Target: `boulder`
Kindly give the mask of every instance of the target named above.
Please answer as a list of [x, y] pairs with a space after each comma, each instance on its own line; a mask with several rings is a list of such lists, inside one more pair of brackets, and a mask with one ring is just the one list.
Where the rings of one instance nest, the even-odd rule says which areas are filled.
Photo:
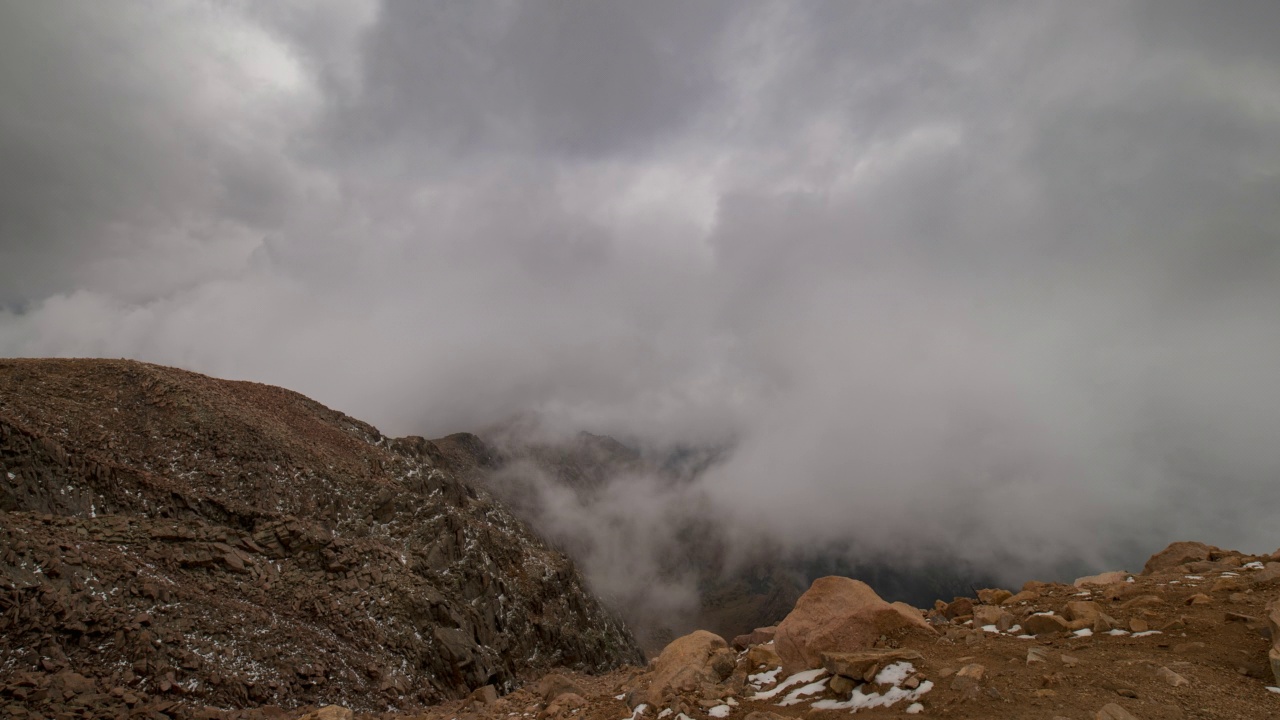
[[648, 693], [648, 702], [655, 707], [667, 705], [672, 696], [698, 690], [705, 684], [718, 684], [732, 673], [735, 665], [735, 655], [722, 637], [704, 630], [699, 630], [671, 642], [654, 661]]
[[775, 668], [781, 665], [781, 661], [777, 653], [773, 644], [764, 644], [762, 645], [755, 645], [746, 651], [746, 659], [750, 667], [754, 669], [763, 666], [767, 668]]
[[887, 603], [863, 582], [845, 577], [829, 576], [817, 579], [797, 601], [795, 607], [777, 627], [775, 638], [775, 648], [788, 674], [822, 666], [822, 654], [826, 652], [848, 652], [870, 649], [881, 636], [918, 632], [932, 636], [936, 634], [918, 610], [902, 603]]
[[1002, 608], [988, 605], [974, 607], [973, 618], [973, 624], [975, 628], [980, 628], [987, 625], [993, 625], [997, 623], [1001, 617], [1007, 614]]
[[1151, 556], [1144, 566], [1142, 575], [1148, 575], [1189, 563], [1209, 560], [1213, 553], [1222, 551], [1216, 547], [1197, 542], [1174, 542], [1163, 550]]
[[1069, 623], [1061, 617], [1056, 615], [1033, 614], [1022, 621], [1023, 628], [1029, 634], [1038, 636], [1044, 634], [1063, 633], [1069, 631]]
[[982, 589], [977, 591], [977, 595], [981, 603], [991, 605], [999, 605], [1009, 598], [1013, 596], [1013, 593], [1004, 589]]
[[1079, 578], [1074, 581], [1074, 587], [1101, 586], [1105, 586], [1117, 583], [1125, 582], [1129, 574], [1125, 571], [1113, 571]]

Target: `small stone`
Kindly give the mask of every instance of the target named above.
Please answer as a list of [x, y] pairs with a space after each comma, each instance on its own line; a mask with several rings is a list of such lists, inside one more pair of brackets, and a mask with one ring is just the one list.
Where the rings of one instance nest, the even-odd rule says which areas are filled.
[[1130, 631], [1135, 633], [1142, 632], [1146, 632], [1150, 629], [1149, 625], [1145, 620], [1138, 618], [1134, 618], [1129, 621], [1129, 627]]
[[1080, 663], [1078, 659], [1072, 656], [1065, 654], [1060, 655], [1060, 659], [1064, 666], [1068, 668], [1073, 668]]
[[1028, 665], [1045, 663], [1049, 652], [1043, 647], [1032, 647], [1027, 650], [1026, 663]]
[[1156, 671], [1156, 675], [1173, 687], [1178, 687], [1188, 685], [1189, 681], [1184, 677], [1166, 667], [1161, 667]]
[[1114, 703], [1108, 703], [1101, 708], [1095, 715], [1095, 720], [1138, 720], [1136, 717], [1119, 705]]
[[850, 696], [853, 690], [858, 685], [853, 680], [842, 675], [833, 675], [827, 687], [839, 698], [846, 699]]
[[1185, 600], [1185, 604], [1190, 606], [1197, 605], [1203, 605], [1210, 604], [1212, 601], [1210, 597], [1203, 593], [1198, 593], [1191, 596]]
[[951, 684], [952, 689], [959, 691], [964, 691], [970, 688], [974, 688], [981, 684], [985, 676], [985, 672], [986, 668], [982, 665], [977, 663], [971, 663], [961, 668], [956, 674]]

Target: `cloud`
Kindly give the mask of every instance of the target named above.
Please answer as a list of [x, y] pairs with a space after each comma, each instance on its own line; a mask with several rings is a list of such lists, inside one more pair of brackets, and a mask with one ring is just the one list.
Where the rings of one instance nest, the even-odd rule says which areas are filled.
[[1192, 538], [1259, 551], [1276, 544], [1267, 521], [1280, 510], [1279, 462], [1267, 431], [1280, 425], [1272, 359], [1280, 352], [1280, 146], [1280, 57], [1266, 37], [1271, 2], [1206, 14], [1197, 4], [1078, 5], [787, 3], [505, 4], [458, 8], [418, 3], [166, 4], [13, 4], [0, 18], [0, 161], [0, 354], [126, 356], [292, 387], [398, 434], [442, 435], [537, 410], [560, 423], [657, 445], [734, 442], [735, 453], [702, 480], [715, 514], [795, 545], [851, 540], [868, 552], [947, 553], [978, 563], [1033, 569], [1061, 562], [1132, 565], [1166, 540]]

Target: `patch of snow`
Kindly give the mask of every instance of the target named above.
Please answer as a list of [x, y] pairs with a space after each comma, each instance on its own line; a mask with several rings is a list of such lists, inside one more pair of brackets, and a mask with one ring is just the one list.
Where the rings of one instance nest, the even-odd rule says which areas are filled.
[[1162, 634], [1162, 632], [1158, 630], [1149, 630], [1144, 632], [1134, 633], [1131, 637], [1137, 638], [1150, 636], [1155, 635]]
[[918, 714], [922, 712], [924, 708], [923, 704], [916, 702], [911, 705], [905, 710], [906, 714]]
[[659, 713], [657, 717], [661, 720], [664, 718], [671, 716], [675, 712], [670, 708], [665, 708]]
[[1113, 629], [1108, 632], [1109, 635], [1116, 636], [1122, 636], [1129, 635], [1129, 632], [1122, 629]]
[[799, 684], [812, 682], [826, 673], [825, 669], [820, 668], [803, 671], [795, 674], [787, 678], [770, 690], [755, 694], [749, 699], [756, 700], [767, 700], [775, 697], [788, 687]]
[[763, 684], [772, 683], [777, 681], [777, 676], [782, 672], [782, 667], [780, 666], [772, 670], [748, 676], [748, 682], [758, 686]]
[[1272, 686], [1267, 686], [1265, 689], [1273, 693], [1280, 694], [1280, 687]]
[[1035, 613], [1032, 615], [1041, 616], [1053, 616], [1055, 613], [1051, 610], [1045, 611]]
[[1232, 572], [1222, 572], [1221, 575], [1223, 577], [1239, 577], [1238, 573]]
[[990, 625], [985, 625], [981, 627], [982, 631], [993, 633], [998, 633], [1000, 632], [996, 625], [992, 624], [988, 624]]
[[1126, 582], [1127, 583], [1132, 583], [1136, 582], [1134, 577], [1130, 576], [1131, 577], [1127, 577]]
[[731, 707], [725, 703], [720, 705], [717, 705], [711, 708], [707, 712], [708, 716], [715, 718], [725, 718], [731, 713]]
[[901, 661], [889, 665], [882, 669], [874, 678], [874, 683], [883, 685], [890, 684], [896, 686], [901, 685], [914, 671], [914, 666], [909, 662]]
[[777, 705], [783, 707], [789, 706], [803, 702], [805, 696], [816, 694], [821, 692], [826, 689], [829, 678], [823, 678], [819, 680], [802, 686], [787, 694]]
[[1089, 637], [1093, 635], [1092, 629], [1088, 628], [1084, 628], [1076, 630], [1072, 633], [1078, 637]]
[[1255, 561], [1246, 564], [1242, 566], [1242, 569], [1251, 570], [1260, 570], [1264, 569], [1263, 563], [1259, 561]]
[[614, 699], [619, 701], [624, 700], [625, 696], [625, 692], [624, 694], [621, 694], [614, 696]]
[[1036, 639], [1034, 635], [1025, 634], [1021, 634], [1016, 636], [1017, 639], [1032, 640]]
[[1006, 631], [1010, 634], [1018, 634], [1022, 629], [1021, 625], [1015, 624]]
[[730, 697], [724, 702], [728, 705], [732, 707], [737, 707], [739, 704], [734, 697]]
[[1193, 575], [1187, 575], [1183, 577], [1185, 578], [1183, 579], [1193, 580], [1204, 580], [1203, 576]]

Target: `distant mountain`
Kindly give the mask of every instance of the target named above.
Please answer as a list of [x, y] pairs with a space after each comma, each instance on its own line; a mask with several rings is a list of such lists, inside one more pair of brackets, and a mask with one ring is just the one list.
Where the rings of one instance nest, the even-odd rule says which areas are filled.
[[[696, 596], [690, 607], [675, 613], [653, 602], [653, 594], [640, 591], [605, 597], [615, 604], [647, 652], [655, 653], [673, 638], [698, 627], [729, 638], [781, 620], [815, 578], [835, 574], [863, 579], [886, 598], [927, 606], [937, 599], [964, 595], [993, 582], [943, 557], [932, 563], [904, 565], [882, 557], [867, 557], [851, 547], [786, 548], [766, 538], [757, 538], [749, 548], [734, 547], [724, 525], [696, 491], [698, 475], [727, 455], [728, 448], [685, 446], [659, 452], [634, 448], [608, 436], [581, 432], [565, 436], [548, 432], [531, 418], [522, 417], [475, 435], [463, 433], [433, 441], [449, 457], [467, 469], [467, 476], [489, 488], [515, 511], [577, 559], [592, 579], [594, 545], [609, 541], [600, 535], [631, 530], [601, 522], [598, 516], [619, 508], [608, 507], [618, 493], [613, 484], [647, 483], [653, 494], [675, 496], [662, 520], [665, 527], [638, 528], [639, 532], [664, 535], [635, 543], [645, 549], [623, 559], [635, 561], [641, 551], [656, 555], [658, 581], [690, 587]], [[553, 513], [545, 506], [558, 488], [570, 492], [577, 504], [573, 512]], [[579, 522], [582, 532], [564, 526]]]
[[93, 713], [114, 716], [145, 708], [288, 706], [337, 700], [364, 710], [416, 707], [494, 684], [502, 691], [557, 665], [596, 672], [642, 659], [631, 634], [590, 594], [572, 560], [548, 545], [485, 490], [459, 477], [485, 460], [470, 450], [462, 467], [454, 443], [439, 447], [421, 438], [388, 439], [371, 426], [287, 390], [129, 361], [75, 360], [0, 360], [0, 688], [14, 688], [38, 714], [55, 715], [59, 698], [21, 688], [71, 682], [97, 699]]

